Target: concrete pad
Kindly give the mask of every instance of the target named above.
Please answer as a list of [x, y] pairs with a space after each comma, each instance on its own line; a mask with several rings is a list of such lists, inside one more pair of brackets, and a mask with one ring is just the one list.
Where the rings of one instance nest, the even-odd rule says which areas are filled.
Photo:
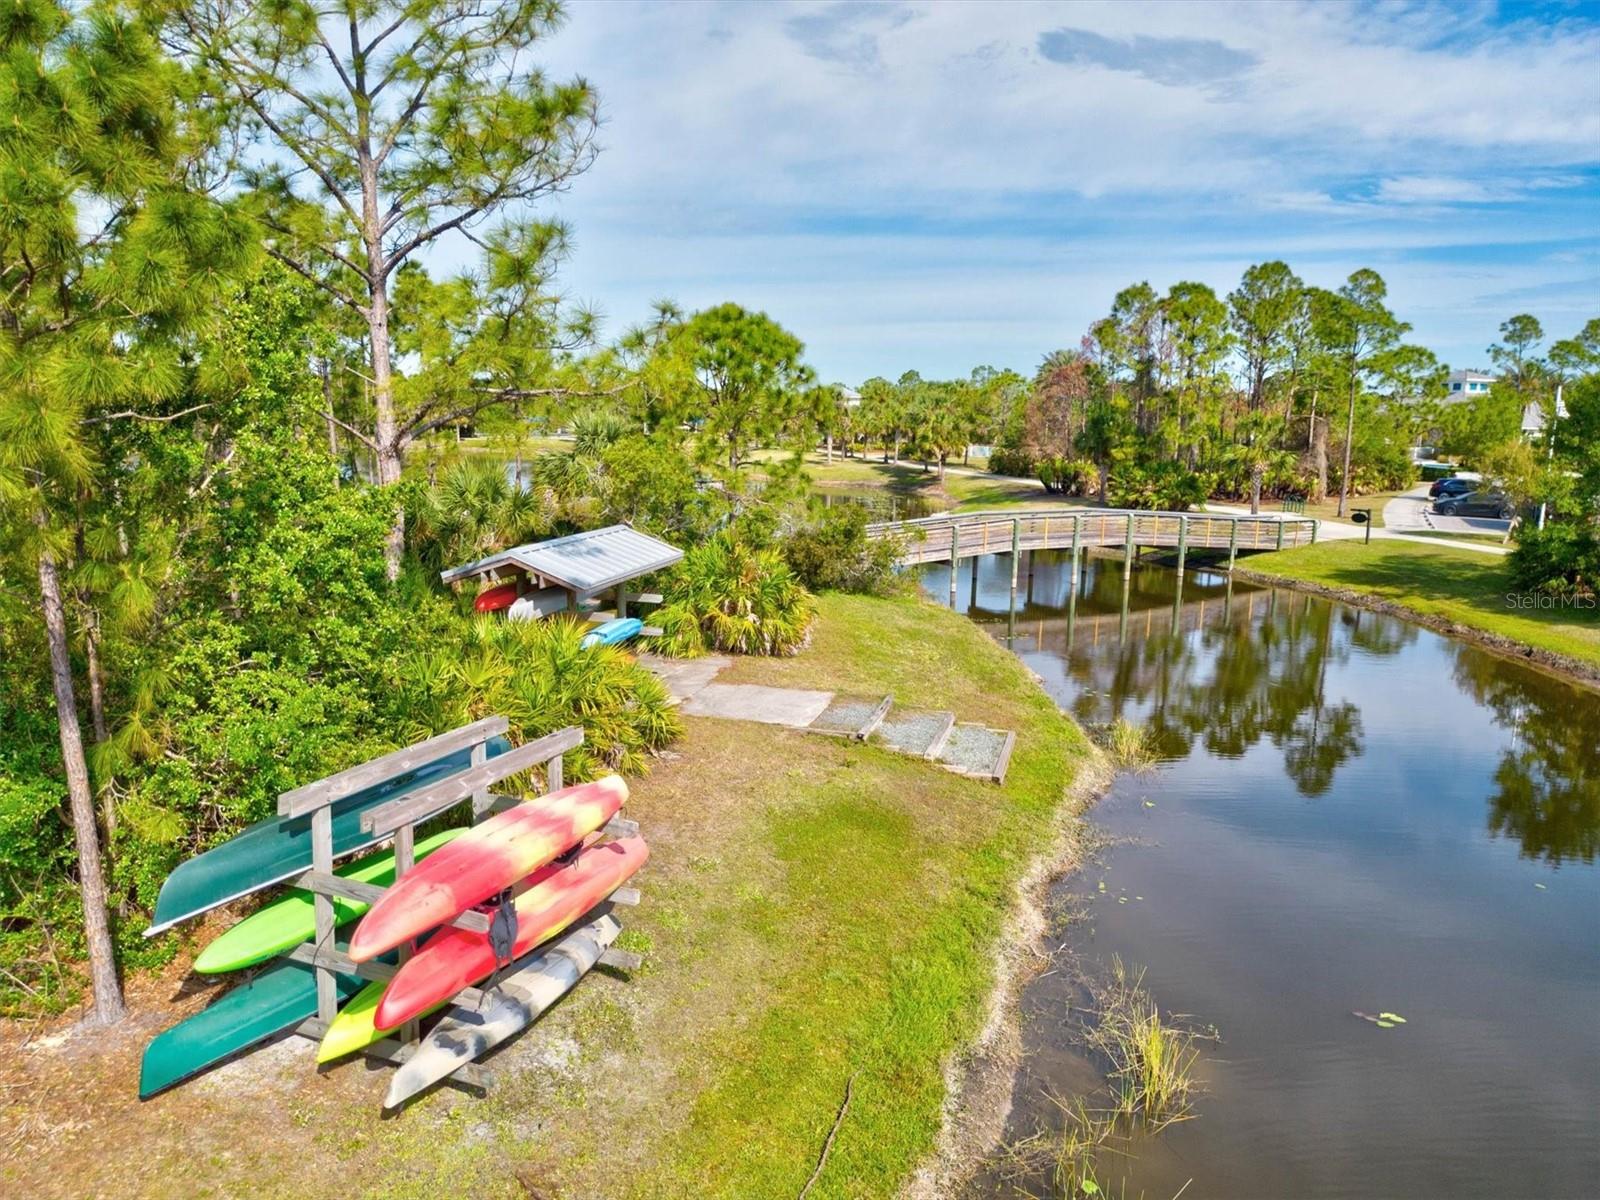
[[759, 685], [708, 683], [684, 701], [681, 711], [689, 715], [751, 721], [800, 728], [808, 726], [827, 709], [834, 696], [832, 692], [777, 688]]
[[809, 727], [814, 732], [849, 737], [860, 737], [869, 723], [875, 723], [889, 698], [881, 696], [849, 696], [837, 695], [832, 703]]
[[956, 724], [936, 760], [951, 770], [966, 776], [1003, 781], [1015, 739], [1014, 733], [973, 724]]
[[877, 735], [885, 744], [899, 752], [919, 757], [937, 757], [952, 731], [956, 719], [950, 711], [895, 708], [878, 728]]
[[694, 695], [711, 682], [720, 671], [730, 665], [731, 661], [728, 657], [714, 655], [691, 659], [670, 659], [651, 654], [640, 654], [637, 661], [662, 679], [675, 702], [681, 702]]

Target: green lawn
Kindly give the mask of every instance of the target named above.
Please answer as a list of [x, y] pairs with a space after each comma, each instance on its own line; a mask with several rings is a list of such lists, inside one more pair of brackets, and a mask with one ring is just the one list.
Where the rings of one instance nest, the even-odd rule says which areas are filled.
[[1414, 612], [1491, 633], [1592, 666], [1600, 666], [1600, 611], [1571, 608], [1526, 609], [1513, 606], [1506, 597], [1512, 590], [1503, 558], [1448, 546], [1386, 540], [1365, 545], [1356, 540], [1343, 540], [1253, 557], [1241, 565], [1249, 572], [1362, 592], [1397, 603]]
[[336, 1179], [347, 1197], [795, 1197], [813, 1170], [851, 1079], [853, 1097], [812, 1200], [895, 1196], [940, 1129], [947, 1060], [978, 1033], [994, 981], [994, 950], [1022, 875], [1062, 819], [1064, 795], [1092, 756], [1082, 733], [1041, 691], [1020, 663], [964, 618], [919, 600], [823, 596], [812, 645], [791, 660], [738, 660], [725, 679], [875, 693], [892, 690], [902, 702], [951, 708], [962, 718], [1015, 729], [1020, 735], [1005, 786], [967, 779], [885, 749], [761, 725], [688, 718], [688, 733], [633, 791], [627, 809], [653, 847], [638, 908], [623, 912], [625, 945], [645, 953], [647, 966], [629, 981], [597, 973], [491, 1064], [498, 1084], [486, 1098], [438, 1091], [390, 1121], [377, 1115], [388, 1074], [355, 1060], [315, 1073], [306, 1046], [245, 1056], [231, 1080], [209, 1076], [140, 1105], [132, 1084], [144, 1038], [200, 1002], [184, 996], [182, 962], [163, 979], [137, 985], [129, 1034], [94, 1052], [14, 1053], [0, 1062], [0, 1078], [17, 1127], [35, 1130], [28, 1156], [0, 1160], [0, 1184], [12, 1195], [219, 1196], [305, 1192], [304, 1179]]
[[[1031, 481], [1019, 482], [1007, 477], [949, 471], [941, 484], [936, 467], [924, 468], [916, 463], [885, 464], [876, 457], [846, 459], [836, 453], [830, 465], [821, 453], [808, 453], [804, 459], [806, 472], [818, 486], [874, 487], [903, 498], [920, 498], [942, 509], [969, 510], [999, 508], [1062, 506], [1079, 507], [1094, 503], [1080, 498], [1066, 498], [1050, 495]], [[757, 461], [778, 457], [778, 451], [758, 452]]]

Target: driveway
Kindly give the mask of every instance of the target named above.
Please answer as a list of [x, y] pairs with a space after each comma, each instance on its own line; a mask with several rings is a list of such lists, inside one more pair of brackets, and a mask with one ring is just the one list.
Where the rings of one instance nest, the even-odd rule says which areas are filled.
[[1423, 484], [1387, 502], [1383, 512], [1384, 527], [1395, 532], [1431, 532], [1455, 534], [1488, 534], [1504, 536], [1511, 522], [1491, 518], [1448, 516], [1432, 513], [1427, 484]]

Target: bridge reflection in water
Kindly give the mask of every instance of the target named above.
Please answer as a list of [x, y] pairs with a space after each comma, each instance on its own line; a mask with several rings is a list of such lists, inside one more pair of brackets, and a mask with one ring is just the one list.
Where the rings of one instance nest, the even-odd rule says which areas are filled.
[[[1069, 585], [1075, 585], [1081, 575], [1080, 558], [1094, 550], [1119, 550], [1125, 579], [1141, 551], [1147, 549], [1176, 550], [1176, 571], [1183, 575], [1190, 551], [1226, 552], [1229, 573], [1240, 552], [1279, 550], [1316, 543], [1319, 522], [1314, 519], [1276, 515], [1240, 516], [1126, 510], [1057, 508], [1053, 509], [942, 514], [911, 520], [869, 524], [869, 537], [897, 540], [902, 566], [953, 562], [1004, 553], [1010, 565], [1010, 607], [1014, 608], [1020, 576], [1036, 551], [1069, 551]], [[948, 575], [953, 607], [958, 571]]]
[[[949, 597], [951, 607], [974, 616], [1007, 621], [1002, 639], [1009, 649], [1070, 651], [1076, 644], [1097, 645], [1108, 638], [1148, 637], [1159, 630], [1171, 636], [1271, 618], [1280, 601], [1278, 591], [1243, 585], [1236, 589], [1232, 575], [1219, 567], [1200, 567], [1174, 583], [1170, 574], [1127, 571], [1115, 556], [1096, 555], [1078, 567], [1066, 551], [1022, 552], [1013, 571], [1011, 554], [967, 558], [952, 569], [948, 562], [930, 563], [919, 571], [923, 589], [928, 596]], [[1085, 601], [1085, 614], [1079, 615], [1079, 600]]]

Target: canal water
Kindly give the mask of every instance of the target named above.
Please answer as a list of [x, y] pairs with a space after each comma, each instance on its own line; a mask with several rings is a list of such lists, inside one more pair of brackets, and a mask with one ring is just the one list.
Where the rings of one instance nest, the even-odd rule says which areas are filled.
[[[1218, 572], [1137, 567], [1126, 585], [1116, 559], [1090, 559], [1074, 595], [1065, 554], [1025, 556], [1014, 610], [1008, 556], [965, 561], [957, 568], [955, 604], [1024, 660], [1062, 706], [1088, 727], [1126, 718], [1151, 729], [1160, 755], [1154, 771], [1122, 774], [1093, 814], [1113, 843], [1095, 862], [1054, 886], [1057, 941], [1076, 954], [1031, 984], [1024, 997], [1025, 1051], [1008, 1137], [1061, 1127], [1058, 1103], [1097, 1085], [1105, 1065], [1085, 1056], [1073, 1034], [1087, 996], [1066, 962], [1105, 976], [1115, 956], [1136, 972], [1164, 1011], [1219, 1033], [1205, 1046], [1196, 1117], [1099, 1161], [1103, 1194], [1156, 1200], [1422, 1197], [1581, 1198], [1600, 1196], [1600, 708], [1596, 695], [1400, 620], [1287, 591], [1232, 585]], [[1022, 1174], [996, 1160], [978, 1188], [983, 1196], [1053, 1195], [1047, 1173]], [[924, 567], [926, 593], [948, 603], [950, 568]], [[1397, 1013], [1405, 1022], [1383, 1029], [1356, 1014]]]

